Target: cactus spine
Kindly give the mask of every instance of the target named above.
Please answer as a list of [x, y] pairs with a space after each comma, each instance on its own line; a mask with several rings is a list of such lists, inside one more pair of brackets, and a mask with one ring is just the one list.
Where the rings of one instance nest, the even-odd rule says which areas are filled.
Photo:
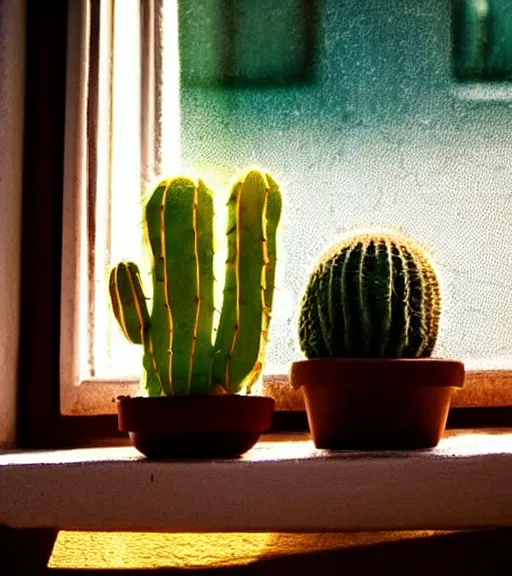
[[158, 185], [146, 205], [145, 224], [153, 256], [153, 307], [149, 316], [137, 266], [123, 261], [111, 270], [109, 285], [113, 311], [125, 335], [131, 342], [144, 345], [144, 385], [149, 396], [200, 394], [222, 389], [235, 394], [253, 382], [261, 370], [272, 302], [276, 260], [275, 239], [281, 208], [281, 198], [278, 186], [269, 175], [255, 170], [247, 173], [233, 187], [228, 204], [228, 254], [223, 303], [215, 341], [212, 342], [214, 304], [213, 247], [213, 194], [203, 183], [180, 177], [164, 181]]
[[436, 273], [425, 251], [409, 239], [396, 232], [357, 233], [347, 237], [331, 249], [320, 261], [310, 278], [300, 306], [299, 325], [299, 339], [301, 348], [308, 358], [335, 357], [413, 358], [430, 356], [437, 339], [440, 312], [440, 292]]

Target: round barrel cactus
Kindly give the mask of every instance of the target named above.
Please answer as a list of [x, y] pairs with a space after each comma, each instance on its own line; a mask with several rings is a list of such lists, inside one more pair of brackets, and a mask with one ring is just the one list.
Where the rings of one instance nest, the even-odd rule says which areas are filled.
[[408, 238], [396, 232], [369, 231], [352, 234], [333, 246], [321, 259], [310, 277], [300, 306], [299, 327], [300, 347], [308, 358], [344, 357], [367, 358], [417, 358], [430, 356], [437, 340], [440, 312], [440, 293], [438, 279], [428, 256], [423, 248]]

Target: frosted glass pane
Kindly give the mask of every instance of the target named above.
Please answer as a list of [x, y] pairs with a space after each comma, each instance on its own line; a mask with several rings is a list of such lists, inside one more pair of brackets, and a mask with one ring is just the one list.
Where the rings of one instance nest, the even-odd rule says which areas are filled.
[[431, 247], [441, 277], [444, 300], [439, 341], [435, 354], [465, 360], [469, 367], [512, 367], [512, 91], [497, 101], [491, 96], [482, 102], [460, 97], [453, 74], [451, 4], [445, 0], [414, 2], [406, 0], [324, 0], [318, 21], [314, 81], [306, 86], [287, 88], [227, 88], [183, 87], [181, 93], [182, 170], [202, 174], [213, 186], [230, 178], [237, 169], [253, 164], [269, 169], [282, 185], [286, 203], [281, 248], [282, 279], [276, 298], [266, 363], [269, 372], [287, 372], [291, 360], [301, 357], [296, 341], [298, 304], [306, 279], [320, 253], [342, 232], [366, 224], [394, 225]]

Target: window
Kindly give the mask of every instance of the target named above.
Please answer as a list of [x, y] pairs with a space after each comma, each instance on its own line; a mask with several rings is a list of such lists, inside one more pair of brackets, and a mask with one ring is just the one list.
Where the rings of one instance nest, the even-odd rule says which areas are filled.
[[512, 7], [507, 0], [453, 0], [453, 16], [452, 25], [453, 35], [452, 66], [453, 72], [458, 81], [454, 89], [457, 97], [471, 101], [488, 100], [509, 102], [512, 96], [512, 86], [510, 82], [512, 71], [512, 46], [511, 41]]
[[252, 0], [200, 0], [192, 3], [178, 2], [181, 73], [182, 84], [187, 87], [198, 86], [251, 88], [258, 87], [278, 87], [306, 84], [313, 80], [313, 75], [317, 4], [316, 0], [288, 0], [284, 3], [267, 0], [256, 2]]
[[460, 80], [509, 80], [512, 73], [512, 5], [506, 0], [457, 0], [455, 3], [454, 22], [455, 73]]
[[[125, 257], [139, 262], [147, 274], [150, 264], [141, 247], [141, 211], [144, 198], [159, 176], [179, 172], [201, 175], [217, 193], [216, 201], [222, 209], [222, 191], [236, 169], [255, 164], [269, 169], [281, 184], [286, 202], [280, 242], [281, 273], [267, 351], [266, 375], [286, 375], [290, 362], [300, 356], [296, 341], [296, 311], [302, 288], [317, 257], [337, 235], [355, 226], [374, 223], [397, 226], [431, 247], [443, 284], [444, 308], [436, 355], [464, 360], [469, 371], [468, 385], [455, 402], [461, 405], [508, 405], [512, 400], [512, 324], [506, 320], [512, 309], [511, 196], [512, 173], [509, 106], [493, 101], [477, 106], [453, 91], [456, 80], [451, 67], [451, 10], [448, 2], [418, 8], [407, 1], [342, 3], [335, 1], [273, 3], [256, 1], [226, 2], [161, 0], [87, 1], [71, 3], [64, 227], [61, 369], [61, 407], [65, 415], [114, 412], [113, 396], [136, 390], [141, 353], [123, 339], [107, 306], [106, 281], [111, 264]], [[263, 7], [273, 5], [268, 29], [262, 25]], [[226, 77], [222, 57], [229, 60], [231, 73]], [[218, 34], [230, 25], [231, 37]], [[266, 31], [273, 35], [268, 44], [262, 37]], [[291, 40], [281, 51], [285, 32]], [[197, 38], [202, 48], [191, 49]]]

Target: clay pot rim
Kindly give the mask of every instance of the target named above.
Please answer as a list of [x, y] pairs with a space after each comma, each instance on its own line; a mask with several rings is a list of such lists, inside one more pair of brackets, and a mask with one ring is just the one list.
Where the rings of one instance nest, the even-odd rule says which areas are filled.
[[190, 403], [204, 402], [213, 403], [224, 403], [228, 402], [237, 403], [247, 403], [247, 399], [251, 399], [251, 401], [265, 401], [272, 400], [270, 397], [261, 395], [227, 394], [196, 394], [168, 396], [149, 396], [151, 397], [140, 396], [120, 395], [116, 397], [116, 404], [128, 401], [133, 402], [147, 402], [160, 403], [164, 402], [175, 403], [181, 402], [185, 404]]
[[128, 432], [146, 431], [161, 434], [171, 434], [201, 432], [264, 431], [270, 427], [275, 404], [272, 398], [255, 395], [203, 395], [146, 397], [137, 397], [121, 396], [117, 398], [119, 431]]
[[[440, 358], [335, 358], [330, 357], [308, 359], [292, 362], [290, 370], [290, 385], [296, 389], [306, 386], [332, 386], [334, 380], [337, 385], [358, 388], [365, 388], [442, 387], [461, 388], [464, 383], [465, 368], [462, 361]], [[322, 378], [326, 373], [330, 374], [328, 378]], [[335, 373], [335, 378], [331, 377]]]
[[385, 364], [426, 363], [430, 364], [434, 363], [443, 364], [455, 364], [464, 365], [461, 361], [443, 358], [430, 357], [426, 358], [382, 358], [350, 357], [322, 357], [320, 358], [315, 358], [293, 361], [292, 364], [321, 363], [329, 362], [334, 363], [344, 363], [351, 364], [362, 363]]

